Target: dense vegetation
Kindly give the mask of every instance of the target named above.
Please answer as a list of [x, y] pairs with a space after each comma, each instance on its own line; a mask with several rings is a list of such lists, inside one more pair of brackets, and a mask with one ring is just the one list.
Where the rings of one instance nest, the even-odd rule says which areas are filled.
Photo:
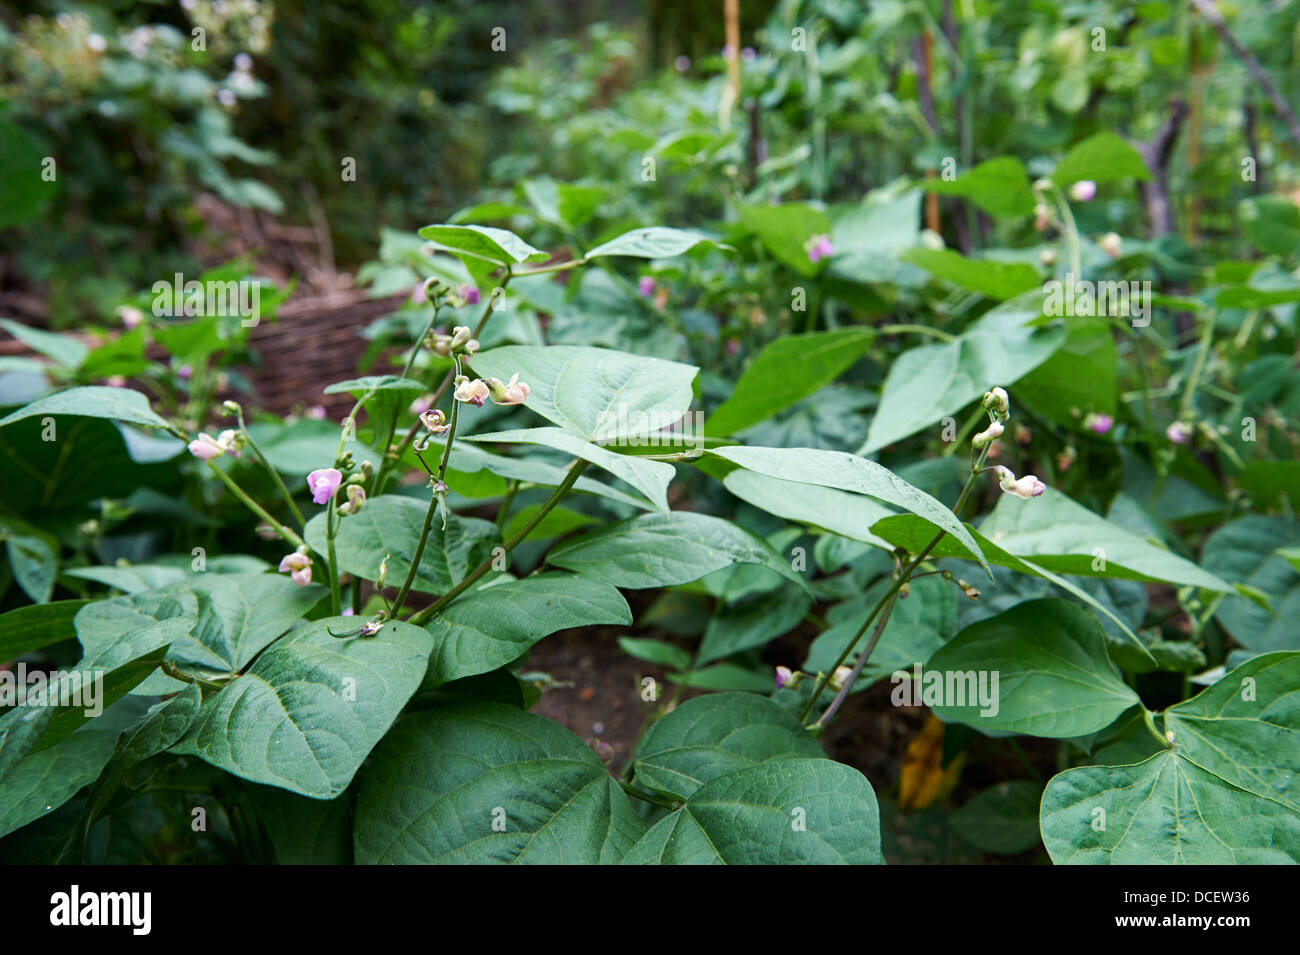
[[[536, 9], [500, 24], [486, 6], [365, 3], [369, 15], [333, 19], [307, 4], [227, 2], [168, 10], [126, 3], [6, 23], [0, 146], [5, 290], [47, 301], [48, 325], [0, 320], [25, 353], [0, 358], [0, 538], [0, 823], [0, 856], [9, 861], [864, 863], [927, 858], [891, 836], [890, 817], [936, 814], [961, 858], [1078, 863], [1300, 861], [1300, 632], [1297, 310], [1300, 294], [1298, 9], [1255, 0], [1224, 21], [1214, 3], [781, 2], [741, 24], [740, 44], [702, 50], [673, 34], [676, 6], [570, 36], [543, 36]], [[265, 412], [247, 381], [255, 330], [294, 289], [258, 276], [257, 249], [227, 263], [203, 248], [197, 196], [332, 225], [338, 254], [374, 298], [403, 293], [397, 310], [356, 331], [356, 378], [319, 382], [318, 393], [355, 399], [343, 420]], [[574, 627], [638, 660], [641, 734], [625, 752], [529, 711], [559, 681], [528, 666], [535, 644]], [[854, 701], [926, 714], [899, 767], [877, 779], [862, 755], [824, 746]]]

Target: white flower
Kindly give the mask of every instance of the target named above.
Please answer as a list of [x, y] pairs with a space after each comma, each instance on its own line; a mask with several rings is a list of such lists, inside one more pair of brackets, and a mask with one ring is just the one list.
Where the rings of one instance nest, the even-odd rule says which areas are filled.
[[1034, 475], [1027, 475], [1018, 479], [1010, 469], [1000, 465], [995, 468], [999, 475], [999, 482], [1001, 489], [1005, 492], [1027, 499], [1041, 495], [1046, 490], [1046, 485]]

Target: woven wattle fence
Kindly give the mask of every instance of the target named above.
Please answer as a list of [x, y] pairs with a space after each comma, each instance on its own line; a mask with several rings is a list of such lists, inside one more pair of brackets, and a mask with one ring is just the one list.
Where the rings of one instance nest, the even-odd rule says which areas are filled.
[[[296, 407], [323, 405], [332, 419], [346, 415], [356, 398], [346, 394], [324, 395], [322, 389], [335, 382], [358, 377], [358, 360], [368, 343], [360, 334], [371, 321], [395, 310], [403, 299], [402, 295], [370, 300], [359, 289], [312, 297], [294, 298], [279, 307], [275, 322], [263, 322], [250, 331], [249, 348], [257, 357], [258, 365], [238, 369], [249, 377], [255, 392], [255, 407], [282, 415]], [[372, 370], [376, 374], [388, 373], [388, 367], [381, 357]]]

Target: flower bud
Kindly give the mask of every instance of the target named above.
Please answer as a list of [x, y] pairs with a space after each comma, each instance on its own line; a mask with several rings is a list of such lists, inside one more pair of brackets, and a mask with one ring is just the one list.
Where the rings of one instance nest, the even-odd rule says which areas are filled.
[[388, 572], [388, 564], [389, 554], [386, 553], [385, 556], [381, 562], [375, 582], [378, 589], [382, 589]]
[[999, 483], [1002, 490], [1006, 493], [1010, 493], [1022, 498], [1027, 499], [1041, 495], [1045, 491], [1046, 485], [1034, 475], [1027, 475], [1018, 479], [1010, 469], [1000, 465], [995, 468], [999, 475]]
[[485, 379], [492, 401], [499, 405], [512, 405], [524, 403], [530, 391], [529, 385], [518, 381], [518, 373], [512, 375], [510, 382], [505, 384], [494, 378]]
[[1009, 398], [1007, 393], [1002, 387], [995, 387], [989, 392], [985, 393], [982, 402], [982, 407], [1000, 416], [1005, 416], [1009, 414]]
[[1096, 182], [1089, 180], [1081, 180], [1076, 182], [1070, 187], [1069, 192], [1071, 199], [1078, 202], [1089, 202], [1095, 197], [1097, 189]]
[[998, 421], [993, 421], [985, 430], [975, 435], [971, 440], [971, 447], [974, 449], [980, 449], [986, 446], [1004, 433], [1004, 426]]
[[436, 409], [423, 412], [420, 416], [421, 424], [432, 434], [442, 434], [450, 428], [445, 415], [441, 410]]
[[1109, 232], [1102, 237], [1099, 241], [1099, 245], [1104, 252], [1112, 258], [1117, 258], [1121, 255], [1122, 240], [1115, 232]]
[[232, 400], [225, 400], [222, 405], [223, 410], [230, 415], [238, 415], [241, 411], [241, 406], [236, 402]]
[[791, 671], [788, 667], [782, 666], [775, 667], [775, 684], [777, 689], [793, 689], [797, 687], [803, 678], [803, 673], [800, 671]]

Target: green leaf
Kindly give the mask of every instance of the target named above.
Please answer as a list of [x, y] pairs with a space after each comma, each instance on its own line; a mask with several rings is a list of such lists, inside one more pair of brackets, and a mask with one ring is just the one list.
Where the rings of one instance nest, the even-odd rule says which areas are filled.
[[117, 737], [116, 732], [88, 728], [72, 734], [56, 745], [26, 756], [0, 782], [0, 837], [38, 819], [67, 802], [79, 790], [96, 779], [113, 753]]
[[[977, 728], [1055, 738], [1076, 737], [1105, 728], [1139, 699], [1110, 665], [1103, 633], [1091, 614], [1071, 602], [1052, 598], [1022, 602], [1007, 611], [967, 627], [930, 658], [921, 687], [911, 688], [944, 722], [958, 722]], [[937, 693], [939, 701], [931, 704], [931, 693]], [[974, 680], [981, 681], [977, 694]]]
[[57, 180], [46, 178], [46, 158], [52, 156], [49, 148], [31, 136], [13, 122], [0, 122], [0, 181], [6, 182], [6, 188], [0, 196], [0, 230], [22, 225], [39, 217], [58, 189]]
[[723, 249], [730, 250], [729, 246], [722, 245], [706, 235], [694, 231], [655, 226], [635, 229], [598, 246], [588, 252], [584, 258], [588, 260], [604, 256], [628, 256], [651, 259], [676, 257], [701, 244]]
[[1300, 649], [1300, 635], [1294, 622], [1300, 617], [1300, 571], [1278, 551], [1282, 548], [1300, 543], [1300, 521], [1277, 516], [1250, 515], [1223, 525], [1207, 539], [1201, 557], [1206, 569], [1234, 583], [1246, 585], [1267, 599], [1268, 608], [1235, 592], [1225, 597], [1215, 613], [1215, 618], [1239, 644], [1257, 652]]
[[258, 821], [265, 827], [274, 848], [276, 862], [281, 865], [352, 865], [352, 822], [348, 800], [344, 798], [324, 801], [303, 797], [276, 787], [251, 785], [246, 788]]
[[826, 259], [815, 263], [809, 257], [806, 244], [813, 235], [831, 234], [831, 222], [824, 212], [804, 203], [784, 203], [779, 205], [762, 205], [744, 206], [740, 208], [741, 223], [750, 232], [757, 236], [770, 253], [805, 277], [811, 278], [819, 274], [826, 266]]
[[547, 253], [533, 247], [512, 232], [502, 229], [472, 225], [430, 225], [418, 230], [419, 236], [433, 242], [444, 250], [501, 265], [546, 261], [549, 257]]
[[710, 691], [746, 691], [754, 693], [769, 693], [774, 685], [772, 673], [767, 668], [762, 672], [730, 663], [722, 663], [683, 673], [669, 673], [666, 678], [677, 685]]
[[[1300, 861], [1300, 722], [1297, 718], [1296, 688], [1300, 683], [1300, 652], [1276, 652], [1254, 657], [1196, 696], [1165, 711], [1165, 730], [1172, 735], [1173, 747], [1132, 766], [1090, 766], [1067, 770], [1050, 780], [1041, 804], [1040, 825], [1047, 848], [1055, 863], [1287, 864]], [[1096, 825], [1104, 812], [1104, 828]]]
[[29, 327], [9, 319], [0, 319], [0, 325], [14, 337], [34, 351], [45, 355], [67, 370], [75, 370], [87, 356], [89, 350], [85, 344], [74, 338]]
[[580, 438], [565, 429], [553, 427], [540, 427], [528, 429], [475, 435], [465, 440], [482, 442], [539, 444], [559, 450], [597, 465], [643, 493], [653, 506], [664, 513], [668, 511], [666, 491], [676, 472], [672, 464], [614, 452]]
[[991, 571], [969, 531], [946, 506], [928, 494], [911, 485], [886, 468], [870, 460], [841, 452], [802, 448], [753, 448], [736, 446], [714, 449], [710, 452], [745, 468], [775, 478], [864, 494], [909, 511], [954, 536], [970, 550], [992, 578]]
[[478, 374], [506, 381], [515, 374], [531, 388], [525, 406], [587, 441], [604, 443], [627, 437], [648, 435], [677, 422], [689, 409], [693, 399], [692, 382], [699, 369], [694, 366], [662, 359], [585, 346], [520, 346], [498, 347], [475, 355], [471, 363]]
[[628, 800], [590, 748], [568, 730], [540, 717], [497, 702], [448, 706], [414, 714], [400, 722], [377, 749], [362, 780], [356, 810], [355, 857], [360, 864], [469, 863], [595, 864], [619, 861], [645, 829]]
[[904, 261], [922, 268], [939, 278], [958, 286], [1000, 301], [1011, 299], [1030, 289], [1042, 286], [1038, 271], [1026, 263], [1002, 262], [988, 259], [974, 260], [948, 249], [933, 249], [921, 247], [909, 250], [900, 257]]
[[388, 421], [394, 409], [409, 405], [413, 397], [423, 394], [428, 390], [424, 383], [395, 375], [383, 375], [381, 376], [367, 376], [335, 383], [323, 389], [323, 394], [349, 393], [360, 399], [369, 393], [372, 402], [379, 407], [383, 422]]
[[1000, 783], [977, 794], [951, 814], [951, 827], [965, 840], [985, 852], [1010, 855], [1020, 853], [1040, 844], [1038, 813], [1042, 789], [1041, 784], [1020, 780]]
[[[408, 574], [428, 510], [428, 504], [417, 499], [391, 494], [368, 500], [360, 513], [343, 517], [334, 543], [341, 571], [372, 581], [377, 578], [381, 563], [388, 554], [388, 583], [398, 587]], [[500, 534], [493, 523], [479, 519], [450, 515], [444, 532], [441, 520], [435, 515], [412, 587], [417, 593], [445, 593], [471, 570], [490, 556], [491, 549], [501, 543]], [[318, 555], [326, 553], [326, 514], [322, 513], [309, 520], [304, 530], [305, 540]]]
[[980, 164], [969, 172], [952, 181], [940, 179], [927, 180], [922, 186], [926, 191], [968, 198], [989, 214], [1000, 217], [1017, 217], [1033, 215], [1035, 201], [1026, 170], [1020, 160], [1013, 157], [998, 157]]
[[1242, 230], [1249, 241], [1263, 253], [1286, 258], [1292, 257], [1300, 246], [1300, 208], [1288, 198], [1280, 196], [1267, 196], [1242, 200], [1238, 207], [1238, 215]]
[[819, 745], [793, 716], [770, 699], [744, 692], [726, 692], [692, 698], [653, 723], [637, 746], [634, 764], [637, 782], [655, 789], [685, 797], [691, 797], [702, 785], [728, 773], [776, 759], [824, 756]]
[[168, 428], [168, 423], [152, 411], [146, 397], [141, 393], [129, 389], [100, 386], [87, 386], [67, 390], [43, 397], [17, 410], [0, 420], [0, 428], [28, 417], [51, 415], [68, 415], [111, 419], [147, 427]]
[[57, 554], [53, 545], [44, 536], [16, 534], [9, 534], [5, 540], [7, 556], [16, 581], [27, 596], [37, 604], [47, 603], [50, 599], [57, 574]]
[[1131, 177], [1144, 181], [1151, 179], [1151, 174], [1138, 151], [1118, 135], [1110, 132], [1099, 132], [1074, 146], [1054, 171], [1051, 178], [1061, 188], [1080, 180], [1091, 180], [1098, 183], [1112, 182]]
[[1008, 387], [1047, 360], [1067, 338], [1066, 327], [1036, 328], [1031, 323], [1041, 315], [1042, 292], [1032, 292], [992, 309], [955, 341], [917, 346], [903, 353], [891, 366], [878, 407], [861, 453], [871, 453], [957, 413], [995, 386]]
[[186, 571], [179, 566], [148, 564], [124, 566], [106, 565], [81, 568], [70, 568], [64, 572], [69, 576], [94, 581], [119, 590], [126, 594], [134, 594], [164, 588], [180, 582], [186, 578]]
[[1221, 592], [1231, 591], [1230, 585], [1195, 564], [1118, 527], [1050, 487], [1041, 496], [1027, 500], [1004, 493], [993, 511], [980, 526], [980, 534], [1014, 555], [1033, 559], [1035, 564], [1058, 573], [1187, 584]]
[[602, 624], [632, 624], [631, 612], [618, 590], [607, 584], [571, 575], [548, 574], [517, 580], [503, 580], [467, 593], [448, 605], [426, 626], [435, 641], [424, 686], [435, 686], [458, 678], [490, 672], [521, 657], [538, 641], [557, 630]]
[[184, 587], [196, 595], [199, 609], [198, 623], [189, 637], [174, 644], [169, 658], [231, 673], [241, 671], [261, 650], [286, 631], [326, 595], [327, 589], [319, 584], [300, 586], [282, 574], [204, 574], [186, 580]]
[[888, 545], [869, 530], [873, 524], [894, 514], [892, 510], [863, 495], [771, 477], [754, 471], [735, 469], [722, 478], [725, 488], [738, 498], [764, 511], [789, 520], [828, 530], [847, 538], [883, 547]]
[[248, 672], [207, 700], [197, 721], [172, 751], [197, 756], [240, 777], [321, 799], [331, 799], [343, 792], [372, 748], [383, 736], [420, 684], [433, 642], [427, 630], [397, 621], [387, 622], [374, 637], [335, 638], [328, 630], [347, 630], [353, 618], [333, 617], [316, 621], [292, 631], [261, 653]]
[[719, 776], [696, 790], [685, 806], [656, 823], [627, 854], [624, 864], [882, 864], [878, 804], [869, 783], [858, 771], [824, 758], [775, 759]]
[[779, 589], [752, 599], [720, 608], [709, 624], [699, 648], [696, 663], [702, 665], [750, 649], [762, 646], [796, 627], [811, 607], [813, 597], [789, 584]]
[[696, 512], [675, 511], [665, 514], [648, 514], [611, 524], [553, 549], [546, 557], [550, 563], [620, 588], [641, 589], [688, 584], [717, 570], [739, 563], [765, 566], [806, 588], [806, 583], [767, 542], [729, 521]]
[[856, 327], [825, 332], [782, 337], [766, 345], [741, 376], [728, 399], [713, 412], [705, 426], [707, 433], [714, 435], [733, 434], [766, 419], [824, 387], [853, 365], [867, 350], [874, 339], [874, 329]]
[[684, 649], [658, 640], [641, 638], [619, 637], [619, 645], [624, 651], [633, 657], [662, 666], [675, 669], [685, 669], [691, 664], [691, 655]]
[[1118, 390], [1117, 379], [1119, 360], [1114, 338], [1108, 320], [1077, 317], [1070, 320], [1066, 340], [1053, 355], [1018, 382], [1016, 392], [1018, 401], [1050, 420], [1063, 423], [1071, 420], [1073, 411], [1115, 414]]
[[54, 714], [54, 708], [49, 706], [14, 706], [0, 713], [0, 782], [2, 782], [32, 748], [46, 729]]

